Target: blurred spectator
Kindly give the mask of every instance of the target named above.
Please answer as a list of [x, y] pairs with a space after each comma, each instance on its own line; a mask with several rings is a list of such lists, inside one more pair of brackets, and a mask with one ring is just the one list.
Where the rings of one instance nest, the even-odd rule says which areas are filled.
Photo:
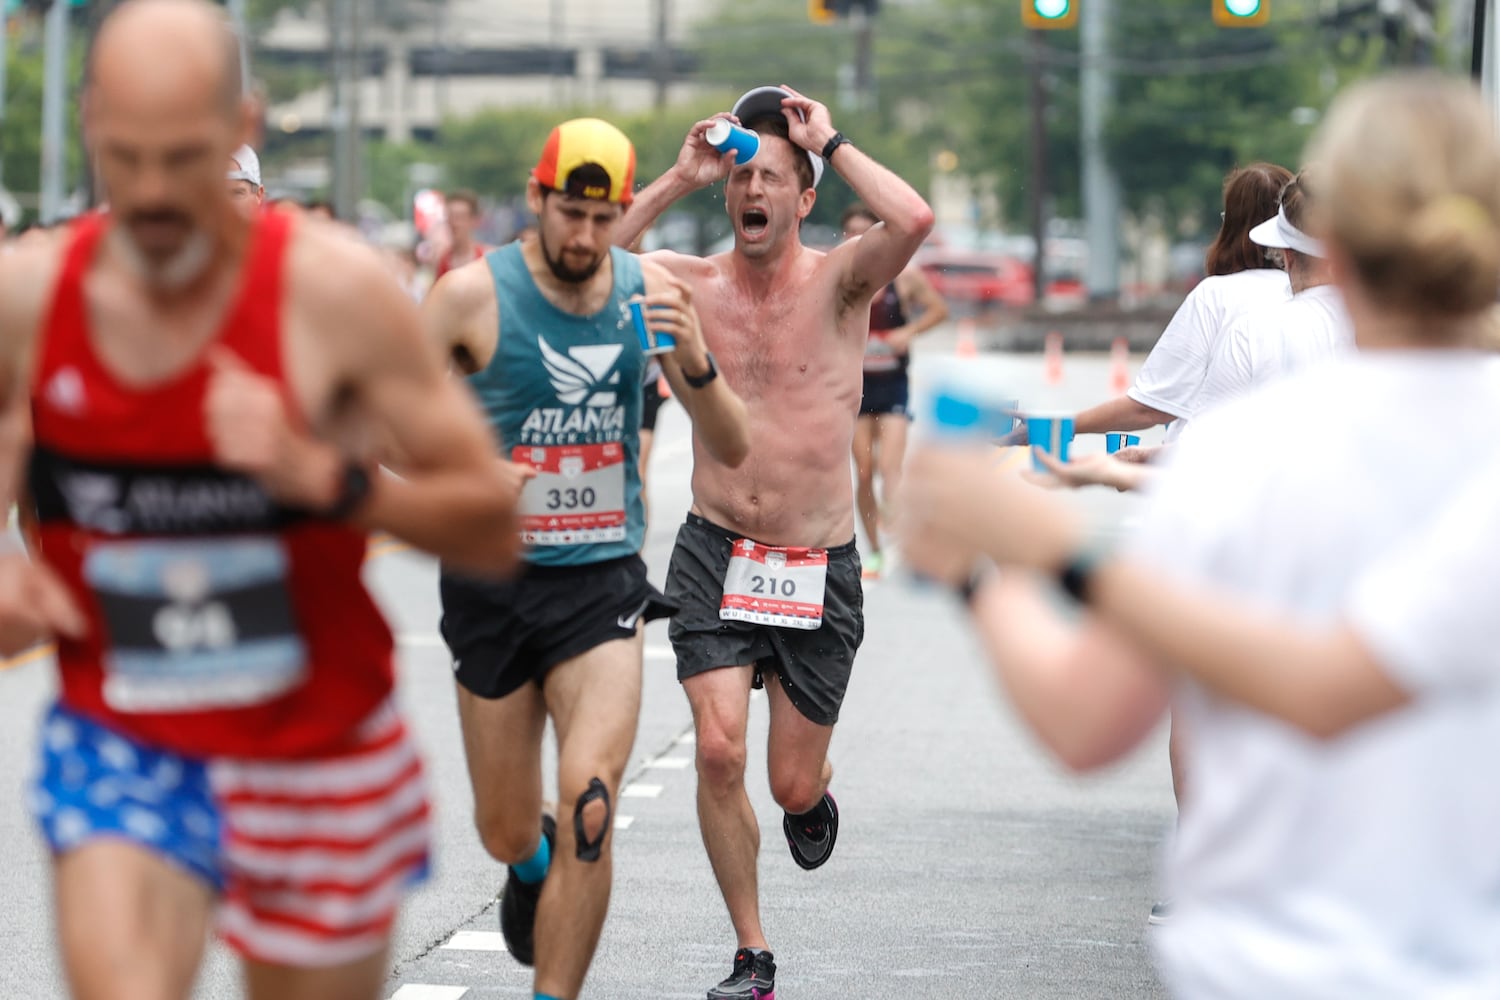
[[258, 156], [250, 146], [244, 144], [231, 157], [227, 178], [230, 196], [238, 212], [248, 220], [261, 211], [265, 198], [265, 193]]
[[479, 205], [477, 196], [469, 191], [453, 191], [446, 196], [446, 220], [449, 239], [447, 249], [436, 259], [435, 276], [438, 280], [451, 269], [483, 256], [491, 248], [475, 240], [474, 235], [479, 216]]

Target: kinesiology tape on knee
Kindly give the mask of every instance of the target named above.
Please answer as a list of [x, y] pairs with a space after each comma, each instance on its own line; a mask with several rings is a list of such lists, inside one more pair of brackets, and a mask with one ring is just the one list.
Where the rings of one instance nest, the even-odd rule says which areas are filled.
[[[612, 818], [611, 798], [608, 790], [601, 780], [596, 777], [591, 779], [588, 787], [579, 797], [575, 806], [574, 825], [577, 858], [582, 861], [593, 862], [600, 860], [603, 845], [609, 831]], [[603, 817], [597, 837], [589, 838], [585, 826], [584, 811], [595, 802], [603, 803]]]

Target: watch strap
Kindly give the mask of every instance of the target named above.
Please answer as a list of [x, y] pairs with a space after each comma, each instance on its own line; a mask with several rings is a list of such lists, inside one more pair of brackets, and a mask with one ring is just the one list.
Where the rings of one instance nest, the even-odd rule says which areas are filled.
[[708, 370], [701, 375], [695, 376], [683, 370], [683, 376], [688, 385], [696, 389], [705, 388], [719, 375], [714, 357], [711, 352], [705, 352], [708, 365]]
[[832, 156], [839, 146], [852, 142], [842, 132], [836, 131], [823, 148], [821, 152], [822, 159], [826, 161], [831, 161]]

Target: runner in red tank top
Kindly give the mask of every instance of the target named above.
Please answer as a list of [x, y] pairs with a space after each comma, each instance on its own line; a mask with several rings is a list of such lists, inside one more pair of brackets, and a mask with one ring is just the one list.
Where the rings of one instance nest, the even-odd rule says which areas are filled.
[[435, 266], [434, 281], [441, 278], [450, 271], [482, 257], [492, 248], [474, 240], [473, 236], [479, 213], [478, 197], [469, 191], [455, 191], [447, 195], [445, 201], [446, 222], [450, 236], [449, 248], [440, 256]]
[[[392, 704], [392, 636], [359, 579], [367, 532], [378, 527], [475, 572], [503, 572], [518, 554], [513, 511], [521, 475], [497, 459], [482, 420], [422, 340], [413, 306], [368, 249], [279, 213], [240, 216], [225, 186], [224, 165], [250, 133], [255, 109], [240, 95], [237, 50], [222, 14], [201, 0], [133, 0], [106, 18], [91, 55], [85, 133], [112, 209], [0, 262], [0, 504], [15, 499], [27, 448], [34, 562], [16, 551], [0, 555], [0, 655], [55, 635], [61, 696], [42, 726], [42, 763], [32, 802], [54, 855], [59, 931], [69, 984], [77, 997], [184, 997], [191, 986], [210, 917], [245, 960], [252, 998], [378, 997], [393, 920], [403, 888], [426, 871], [428, 809], [419, 758]], [[366, 441], [380, 441], [403, 459], [405, 479], [378, 474]]]

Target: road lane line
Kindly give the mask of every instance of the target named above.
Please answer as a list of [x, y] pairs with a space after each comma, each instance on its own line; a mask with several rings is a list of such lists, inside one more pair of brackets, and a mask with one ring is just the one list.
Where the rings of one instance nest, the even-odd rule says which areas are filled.
[[418, 984], [408, 984], [400, 987], [390, 1000], [460, 1000], [468, 991], [468, 987], [464, 987]]
[[662, 757], [646, 763], [647, 769], [673, 770], [684, 770], [692, 763], [691, 759], [676, 757]]
[[656, 785], [631, 783], [624, 788], [621, 793], [621, 798], [658, 798], [663, 790], [663, 786]]
[[470, 951], [503, 952], [507, 951], [502, 933], [497, 931], [482, 931], [458, 930], [447, 942], [440, 946], [443, 950], [463, 950]]
[[629, 830], [635, 821], [634, 817], [626, 816], [616, 816], [614, 823], [614, 829], [618, 831]]

